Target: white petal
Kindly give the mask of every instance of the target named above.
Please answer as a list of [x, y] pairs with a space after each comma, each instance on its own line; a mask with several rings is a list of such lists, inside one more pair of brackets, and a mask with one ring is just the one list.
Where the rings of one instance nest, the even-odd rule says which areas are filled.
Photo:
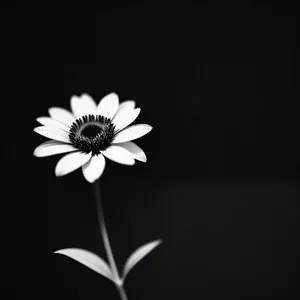
[[63, 123], [69, 126], [75, 121], [75, 118], [73, 114], [69, 111], [63, 108], [57, 107], [50, 107], [48, 111], [50, 116], [54, 119]]
[[134, 165], [135, 162], [132, 154], [127, 150], [119, 146], [113, 145], [112, 145], [105, 150], [100, 152], [108, 158], [118, 163], [128, 165]]
[[123, 143], [115, 144], [116, 146], [120, 146], [126, 149], [130, 152], [132, 153], [133, 157], [137, 160], [144, 162], [148, 161], [147, 160], [146, 154], [144, 152], [139, 146], [132, 142], [125, 142]]
[[152, 126], [145, 124], [138, 124], [136, 125], [131, 126], [127, 128], [126, 128], [117, 134], [113, 141], [113, 144], [129, 141], [136, 139], [148, 133], [152, 130]]
[[56, 176], [62, 176], [67, 174], [77, 169], [86, 163], [91, 157], [91, 153], [88, 154], [80, 152], [74, 152], [76, 153], [71, 153], [66, 155], [59, 160], [56, 166], [55, 171]]
[[55, 141], [51, 140], [53, 141], [48, 141], [43, 143], [37, 147], [34, 151], [34, 155], [37, 157], [42, 157], [69, 152], [79, 150], [72, 146], [73, 145], [63, 143], [58, 141]]
[[126, 100], [128, 101], [121, 102], [118, 109], [118, 113], [121, 110], [126, 109], [130, 109], [130, 110], [134, 109], [136, 104], [135, 101], [131, 100]]
[[47, 141], [41, 144], [37, 147], [36, 148], [34, 151], [35, 152], [33, 153], [38, 152], [44, 148], [49, 146], [61, 144], [65, 144], [65, 143], [58, 141], [54, 140], [51, 140]]
[[35, 128], [32, 130], [43, 136], [59, 141], [67, 143], [71, 143], [68, 136], [68, 133], [58, 128], [47, 126], [40, 126]]
[[49, 117], [40, 117], [36, 119], [40, 124], [47, 126], [53, 127], [57, 127], [63, 130], [68, 132], [70, 128], [71, 127], [67, 125], [62, 123], [59, 121], [53, 119]]
[[83, 94], [79, 97], [76, 96], [72, 96], [71, 101], [71, 108], [76, 118], [79, 118], [84, 115], [92, 114], [92, 115], [96, 114], [96, 111], [97, 107], [95, 102], [92, 97], [87, 94]]
[[132, 110], [126, 109], [124, 109], [120, 111], [118, 111], [114, 118], [112, 122], [116, 126], [115, 130], [118, 131], [126, 127], [132, 123], [138, 116], [141, 110], [140, 108], [137, 108]]
[[92, 183], [99, 178], [102, 174], [104, 170], [105, 166], [105, 159], [102, 154], [100, 154], [92, 157], [87, 163], [82, 166], [82, 169], [84, 176], [88, 182]]
[[102, 98], [98, 105], [97, 110], [97, 114], [99, 114], [111, 119], [113, 118], [118, 109], [119, 103], [119, 98], [117, 94], [115, 93], [111, 93]]

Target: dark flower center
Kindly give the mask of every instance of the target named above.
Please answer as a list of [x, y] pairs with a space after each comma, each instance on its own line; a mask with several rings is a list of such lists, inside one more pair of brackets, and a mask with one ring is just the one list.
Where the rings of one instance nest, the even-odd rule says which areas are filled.
[[105, 150], [111, 143], [114, 137], [115, 131], [115, 127], [109, 118], [99, 115], [86, 115], [74, 121], [69, 131], [69, 136], [70, 140], [75, 147], [82, 151], [87, 153], [92, 152], [93, 155], [98, 154], [101, 150]]
[[88, 124], [81, 132], [82, 135], [88, 138], [92, 138], [98, 135], [102, 130], [103, 129], [99, 126], [94, 124], [89, 124], [91, 125]]

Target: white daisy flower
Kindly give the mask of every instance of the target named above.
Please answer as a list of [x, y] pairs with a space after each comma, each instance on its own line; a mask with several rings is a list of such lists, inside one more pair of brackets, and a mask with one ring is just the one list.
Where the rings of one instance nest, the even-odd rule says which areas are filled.
[[55, 171], [56, 176], [62, 176], [82, 167], [83, 174], [87, 181], [92, 183], [102, 175], [105, 167], [105, 158], [107, 158], [121, 164], [128, 165], [134, 165], [135, 160], [146, 162], [146, 156], [143, 150], [131, 141], [143, 136], [151, 131], [152, 127], [146, 124], [129, 125], [137, 118], [141, 110], [135, 107], [135, 101], [126, 101], [119, 104], [118, 94], [112, 93], [104, 97], [97, 105], [93, 98], [87, 94], [83, 94], [79, 97], [75, 96], [71, 98], [71, 112], [63, 108], [55, 107], [51, 107], [49, 110], [50, 117], [40, 117], [36, 120], [44, 126], [34, 127], [35, 132], [52, 140], [43, 143], [34, 150], [34, 155], [38, 157], [43, 157], [58, 154], [70, 152], [59, 160], [56, 166]]

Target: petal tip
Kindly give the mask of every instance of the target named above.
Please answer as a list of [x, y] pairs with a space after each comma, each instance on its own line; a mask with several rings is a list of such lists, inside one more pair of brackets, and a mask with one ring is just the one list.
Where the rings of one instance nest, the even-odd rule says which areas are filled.
[[86, 177], [88, 176], [84, 176], [88, 183], [92, 184], [98, 179], [90, 178]]
[[145, 163], [147, 162], [147, 157], [145, 153], [140, 153], [135, 159], [139, 160], [140, 162]]
[[48, 110], [49, 115], [51, 116], [51, 113], [58, 108], [56, 107], [49, 107]]
[[59, 249], [61, 250], [57, 250], [52, 253], [54, 254], [64, 254], [64, 249]]
[[59, 177], [63, 176], [63, 172], [57, 168], [55, 168], [55, 174], [58, 178]]
[[83, 93], [82, 92], [81, 97], [86, 97], [87, 96], [88, 97], [92, 97], [87, 93]]
[[33, 132], [40, 134], [40, 131], [42, 127], [45, 127], [43, 126], [37, 126], [39, 127], [35, 127], [33, 130]]
[[146, 134], [150, 133], [153, 129], [153, 127], [149, 125], [148, 124], [148, 129]]
[[119, 100], [119, 97], [117, 93], [115, 92], [111, 92], [107, 94], [101, 99], [101, 100], [105, 98], [109, 98], [113, 97]]

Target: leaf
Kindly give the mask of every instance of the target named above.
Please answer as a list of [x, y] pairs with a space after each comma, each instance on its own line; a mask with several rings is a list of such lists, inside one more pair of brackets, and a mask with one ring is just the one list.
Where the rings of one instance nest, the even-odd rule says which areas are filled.
[[68, 249], [63, 249], [55, 251], [54, 253], [57, 254], [62, 254], [71, 258], [77, 261], [96, 272], [109, 279], [113, 281], [114, 281], [114, 278], [112, 273], [109, 267], [105, 261], [103, 259], [91, 252], [83, 249], [75, 248], [66, 248]]
[[162, 240], [156, 240], [151, 242], [150, 242], [140, 247], [132, 253], [129, 257], [126, 262], [123, 270], [123, 274], [122, 278], [124, 281], [126, 277], [131, 269], [148, 254], [155, 248], [160, 244], [162, 243]]

